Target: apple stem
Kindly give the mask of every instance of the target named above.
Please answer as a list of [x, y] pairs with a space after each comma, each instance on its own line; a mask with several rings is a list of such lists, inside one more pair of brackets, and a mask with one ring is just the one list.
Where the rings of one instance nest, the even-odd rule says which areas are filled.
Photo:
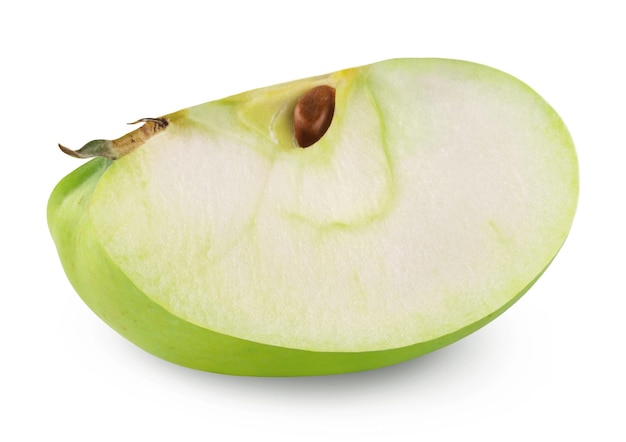
[[141, 127], [115, 140], [94, 140], [87, 143], [81, 148], [77, 150], [73, 150], [59, 144], [59, 148], [65, 153], [73, 157], [80, 158], [88, 158], [97, 156], [101, 156], [115, 161], [133, 151], [142, 145], [150, 138], [167, 127], [169, 123], [165, 117], [160, 118], [144, 118], [128, 124], [146, 123]]

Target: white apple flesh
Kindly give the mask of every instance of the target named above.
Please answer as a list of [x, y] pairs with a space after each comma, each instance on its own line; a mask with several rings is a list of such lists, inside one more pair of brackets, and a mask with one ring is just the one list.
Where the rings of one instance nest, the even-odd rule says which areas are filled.
[[[76, 156], [102, 155], [65, 178], [52, 193], [48, 210], [49, 224], [67, 274], [86, 303], [118, 332], [148, 351], [181, 365], [222, 373], [268, 376], [315, 375], [372, 369], [415, 357], [457, 340], [489, 322], [518, 299], [543, 272], [562, 246], [573, 220], [578, 194], [577, 160], [571, 136], [555, 111], [526, 84], [497, 70], [468, 62], [437, 59], [398, 59], [262, 89], [193, 107], [156, 119], [147, 119], [142, 129], [113, 142], [93, 142]], [[300, 96], [322, 84], [335, 90], [334, 115], [326, 132], [308, 148], [300, 147], [293, 132], [294, 108]], [[124, 146], [111, 155], [111, 145]]]

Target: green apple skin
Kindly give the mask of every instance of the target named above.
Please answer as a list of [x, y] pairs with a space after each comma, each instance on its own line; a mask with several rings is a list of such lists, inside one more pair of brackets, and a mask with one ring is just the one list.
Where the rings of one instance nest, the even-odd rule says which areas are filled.
[[[511, 306], [533, 285], [550, 263], [531, 281], [505, 304], [484, 317], [451, 333], [412, 345], [376, 351], [312, 351], [265, 344], [222, 334], [192, 323], [169, 311], [141, 291], [110, 258], [102, 245], [88, 213], [89, 201], [102, 176], [115, 162], [110, 159], [99, 157], [89, 161], [64, 178], [54, 189], [48, 204], [48, 224], [64, 269], [73, 287], [90, 309], [117, 332], [144, 350], [170, 362], [194, 369], [233, 375], [258, 376], [303, 376], [337, 374], [369, 370], [400, 363], [428, 353], [448, 345], [479, 329], [497, 317]], [[258, 123], [261, 127], [267, 117], [260, 114]], [[577, 195], [577, 180], [572, 185], [572, 193]], [[570, 139], [563, 125], [563, 137]], [[182, 118], [178, 112], [172, 118]]]

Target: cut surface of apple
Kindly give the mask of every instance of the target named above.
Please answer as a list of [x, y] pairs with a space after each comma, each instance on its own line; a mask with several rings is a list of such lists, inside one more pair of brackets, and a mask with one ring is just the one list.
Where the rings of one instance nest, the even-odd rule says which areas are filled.
[[[330, 374], [377, 368], [415, 357], [450, 343], [483, 326], [515, 302], [545, 270], [563, 244], [573, 220], [578, 194], [577, 160], [571, 136], [555, 111], [527, 85], [501, 71], [468, 62], [439, 59], [397, 59], [261, 89], [186, 109], [159, 118], [142, 120], [145, 125], [116, 141], [95, 140], [71, 155], [98, 156], [65, 178], [52, 193], [47, 211], [50, 228], [68, 277], [85, 302], [118, 332], [155, 355], [185, 366], [222, 373], [269, 376]], [[297, 139], [298, 100], [314, 89], [313, 106], [334, 106], [317, 112], [323, 128], [305, 149]]]

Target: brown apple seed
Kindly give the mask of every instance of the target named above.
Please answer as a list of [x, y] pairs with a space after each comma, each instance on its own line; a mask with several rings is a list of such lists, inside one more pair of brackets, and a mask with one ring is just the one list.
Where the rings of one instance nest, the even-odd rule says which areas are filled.
[[331, 123], [333, 118], [335, 105], [335, 89], [327, 85], [323, 85], [314, 88], [302, 95], [295, 106], [293, 120], [293, 125], [295, 136], [299, 146], [304, 148], [310, 146], [316, 142], [325, 134]]

